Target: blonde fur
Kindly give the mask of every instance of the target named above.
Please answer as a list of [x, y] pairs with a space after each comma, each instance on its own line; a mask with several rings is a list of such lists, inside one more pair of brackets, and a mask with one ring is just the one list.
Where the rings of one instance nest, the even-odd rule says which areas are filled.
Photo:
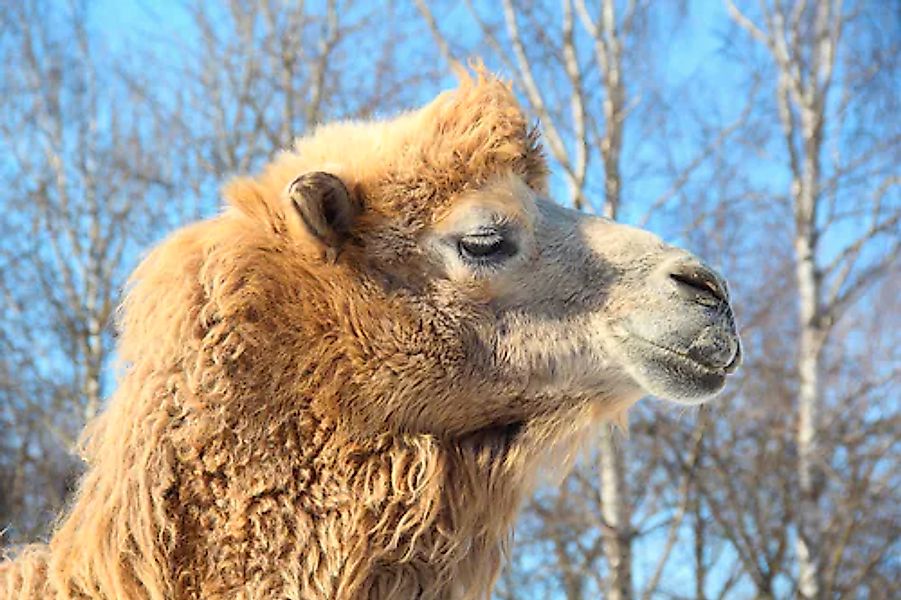
[[[229, 207], [217, 218], [184, 228], [153, 251], [132, 275], [118, 321], [123, 377], [105, 412], [87, 427], [83, 447], [88, 468], [68, 511], [47, 544], [28, 547], [0, 567], [0, 595], [3, 599], [360, 598], [487, 598], [504, 558], [511, 525], [543, 462], [553, 458], [557, 473], [595, 423], [624, 411], [640, 393], [598, 393], [602, 402], [572, 396], [532, 407], [515, 435], [505, 435], [507, 407], [526, 385], [504, 378], [479, 380], [468, 359], [476, 350], [468, 324], [486, 321], [491, 291], [467, 290], [469, 301], [447, 300], [447, 307], [428, 304], [407, 290], [428, 288], [433, 265], [415, 243], [461, 199], [510, 177], [535, 194], [544, 192], [546, 169], [536, 136], [504, 83], [481, 73], [422, 109], [385, 122], [328, 124], [278, 157], [259, 177], [236, 179], [224, 189]], [[299, 229], [284, 201], [284, 190], [297, 175], [319, 169], [338, 175], [365, 207], [353, 235], [367, 243], [350, 243], [330, 259], [314, 238]]]

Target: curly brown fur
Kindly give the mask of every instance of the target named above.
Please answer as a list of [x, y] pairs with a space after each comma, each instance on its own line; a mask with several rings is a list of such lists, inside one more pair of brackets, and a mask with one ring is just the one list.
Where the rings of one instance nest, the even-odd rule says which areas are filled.
[[[500, 567], [516, 511], [544, 461], [566, 462], [595, 423], [621, 413], [643, 393], [615, 350], [584, 332], [586, 324], [617, 313], [615, 274], [634, 269], [601, 267], [592, 251], [569, 233], [576, 217], [558, 215], [535, 199], [544, 194], [546, 168], [536, 138], [506, 85], [482, 74], [422, 109], [386, 122], [327, 125], [278, 158], [259, 177], [235, 180], [224, 191], [230, 206], [217, 218], [185, 228], [152, 252], [134, 273], [121, 311], [119, 352], [126, 371], [108, 407], [86, 430], [84, 453], [89, 468], [65, 517], [46, 546], [29, 547], [0, 567], [0, 598], [178, 599], [187, 598], [487, 598]], [[490, 211], [520, 235], [520, 269], [469, 270], [441, 244], [479, 211]], [[609, 234], [614, 267], [627, 247], [641, 245], [634, 271], [644, 273], [669, 250], [649, 235], [620, 228]], [[536, 273], [549, 274], [534, 288], [523, 282]], [[588, 256], [586, 266], [573, 269], [563, 263]], [[611, 341], [616, 331], [596, 321]], [[595, 220], [585, 227], [613, 227]]]

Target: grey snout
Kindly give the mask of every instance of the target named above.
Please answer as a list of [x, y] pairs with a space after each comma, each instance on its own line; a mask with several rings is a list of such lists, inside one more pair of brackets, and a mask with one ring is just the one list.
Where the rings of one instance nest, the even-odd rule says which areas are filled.
[[728, 304], [728, 293], [725, 282], [715, 271], [699, 262], [692, 259], [683, 259], [678, 261], [670, 267], [669, 277], [675, 284], [680, 294], [703, 304], [715, 305], [720, 304]]
[[728, 372], [734, 371], [739, 366], [741, 355], [740, 341], [737, 333], [726, 282], [718, 273], [692, 256], [683, 254], [666, 264], [664, 272], [678, 297], [702, 309], [702, 321], [707, 321], [702, 327], [700, 332], [687, 348], [688, 356], [699, 363]]
[[705, 329], [692, 343], [688, 349], [688, 356], [699, 363], [715, 368], [721, 368], [729, 372], [733, 372], [740, 362], [740, 343], [730, 319], [714, 324]]

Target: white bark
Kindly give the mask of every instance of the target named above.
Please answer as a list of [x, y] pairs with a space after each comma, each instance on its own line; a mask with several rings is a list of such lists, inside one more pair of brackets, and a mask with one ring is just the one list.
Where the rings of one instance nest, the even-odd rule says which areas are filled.
[[632, 598], [631, 542], [632, 538], [631, 517], [631, 508], [627, 482], [625, 476], [625, 448], [617, 444], [615, 432], [609, 427], [604, 429], [600, 437], [600, 484], [602, 514], [604, 521], [604, 550], [609, 569], [607, 584], [607, 599], [612, 600], [627, 600]]
[[[826, 333], [820, 310], [821, 282], [816, 262], [817, 243], [819, 235], [817, 228], [817, 208], [819, 197], [820, 150], [822, 145], [822, 105], [815, 101], [813, 106], [800, 106], [801, 119], [802, 157], [799, 171], [795, 171], [792, 194], [795, 207], [796, 227], [794, 244], [796, 281], [798, 288], [800, 333], [797, 353], [798, 359], [798, 472], [800, 495], [796, 549], [799, 571], [799, 592], [803, 598], [819, 598], [821, 589], [820, 572], [820, 555], [822, 548], [822, 529], [819, 502], [820, 497], [818, 447], [818, 418], [820, 398], [821, 343]], [[786, 139], [788, 144], [794, 144], [793, 136]]]
[[594, 41], [594, 58], [604, 83], [605, 95], [602, 105], [604, 120], [604, 131], [600, 141], [600, 151], [604, 167], [605, 179], [604, 185], [605, 197], [603, 215], [614, 220], [619, 208], [621, 192], [620, 161], [625, 110], [625, 86], [622, 74], [622, 61], [623, 37], [629, 34], [635, 9], [635, 3], [630, 3], [619, 27], [617, 23], [616, 8], [613, 0], [603, 0], [598, 22], [594, 22], [585, 5], [584, 0], [577, 0], [577, 8], [580, 19]]
[[796, 276], [799, 294], [799, 317], [801, 329], [798, 347], [798, 430], [797, 434], [798, 456], [798, 476], [801, 497], [798, 512], [798, 532], [796, 551], [799, 569], [799, 592], [803, 598], [818, 598], [821, 587], [820, 579], [821, 525], [819, 502], [820, 490], [818, 471], [818, 417], [820, 397], [820, 343], [824, 336], [818, 310], [819, 284], [813, 256], [814, 248], [809, 235], [798, 232], [795, 242], [796, 258]]
[[[822, 347], [833, 321], [824, 317], [832, 308], [823, 306], [823, 274], [817, 263], [818, 242], [822, 233], [817, 216], [821, 198], [821, 159], [828, 93], [831, 85], [837, 45], [842, 31], [843, 20], [841, 0], [825, 0], [808, 8], [803, 1], [795, 4], [790, 15], [780, 2], [764, 9], [764, 27], [758, 27], [729, 0], [728, 9], [733, 19], [768, 49], [778, 71], [777, 105], [792, 178], [790, 194], [795, 216], [794, 248], [795, 276], [798, 293], [798, 323], [797, 368], [798, 388], [797, 471], [800, 496], [797, 511], [797, 535], [795, 553], [798, 566], [798, 591], [801, 598], [813, 599], [822, 597], [822, 563], [824, 530], [820, 504], [822, 481], [818, 418], [821, 400], [820, 378]], [[813, 22], [813, 35], [803, 33], [802, 21], [806, 18]]]

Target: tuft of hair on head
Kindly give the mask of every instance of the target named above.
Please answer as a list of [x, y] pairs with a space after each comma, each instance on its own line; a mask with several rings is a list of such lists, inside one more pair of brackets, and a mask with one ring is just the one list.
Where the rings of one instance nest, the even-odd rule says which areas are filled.
[[512, 93], [512, 82], [489, 70], [485, 65], [481, 57], [474, 56], [469, 58], [465, 63], [455, 60], [451, 62], [450, 68], [461, 87], [466, 86], [472, 87], [473, 86], [493, 82], [499, 83]]
[[502, 170], [509, 169], [522, 178], [529, 187], [540, 194], [546, 192], [548, 170], [537, 126], [530, 123], [515, 94], [511, 83], [489, 71], [479, 59], [471, 59], [466, 67], [456, 61], [451, 67], [459, 82], [458, 87], [443, 94], [432, 104], [426, 107], [427, 118], [437, 135], [446, 141], [434, 145], [440, 153], [432, 163], [446, 166], [453, 156], [464, 163], [453, 166], [455, 170], [461, 170], [469, 184], [479, 185]]

